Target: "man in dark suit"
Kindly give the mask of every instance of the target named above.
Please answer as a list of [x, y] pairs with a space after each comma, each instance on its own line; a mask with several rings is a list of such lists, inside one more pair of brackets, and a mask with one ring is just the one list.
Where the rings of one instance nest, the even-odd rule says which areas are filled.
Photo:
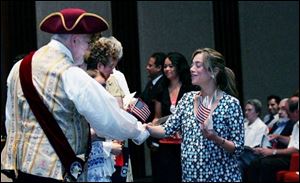
[[148, 106], [151, 112], [150, 116], [148, 117], [147, 122], [151, 122], [153, 120], [154, 116], [154, 102], [153, 100], [156, 94], [159, 89], [163, 76], [163, 69], [164, 61], [166, 56], [164, 53], [160, 52], [156, 52], [151, 55], [148, 61], [146, 68], [148, 75], [149, 80], [147, 84], [140, 97]]
[[[162, 80], [163, 80], [163, 69], [164, 61], [166, 57], [166, 54], [161, 52], [157, 52], [152, 54], [149, 58], [146, 68], [148, 75], [149, 80], [147, 84], [140, 97], [148, 106], [151, 113], [147, 120], [147, 122], [152, 122], [153, 118], [154, 118], [155, 108], [154, 99], [157, 93], [160, 89]], [[150, 149], [151, 153], [152, 175], [153, 178], [152, 181], [156, 182], [159, 169], [158, 164], [158, 154], [157, 150], [158, 144], [158, 139], [152, 138], [154, 137], [149, 137], [147, 140], [147, 144]]]

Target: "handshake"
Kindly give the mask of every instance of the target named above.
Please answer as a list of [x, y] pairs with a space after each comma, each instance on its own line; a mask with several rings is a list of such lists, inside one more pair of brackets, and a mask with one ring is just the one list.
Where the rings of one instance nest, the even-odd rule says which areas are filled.
[[[161, 125], [150, 123], [144, 123], [138, 122], [138, 129], [139, 129], [143, 132], [136, 138], [131, 140], [135, 143], [135, 144], [140, 145], [151, 135], [152, 136], [159, 139], [160, 138], [165, 138], [165, 132]], [[163, 121], [164, 123], [169, 116], [165, 116], [167, 117], [157, 119], [159, 120], [159, 122]]]
[[[141, 135], [139, 137], [141, 136], [141, 138], [135, 139], [132, 141], [136, 144], [139, 145], [145, 141], [150, 135], [158, 139], [162, 138], [166, 138], [165, 132], [164, 128], [160, 125], [151, 123], [146, 123], [142, 124], [140, 123], [137, 125], [140, 125], [143, 130], [144, 135]], [[166, 120], [169, 116], [167, 116], [165, 117], [157, 119], [160, 121], [165, 122]]]
[[136, 138], [131, 140], [137, 145], [141, 145], [145, 140], [146, 142], [146, 140], [150, 135], [149, 131], [147, 129], [147, 124], [143, 124], [139, 122], [138, 123], [138, 128], [141, 129], [142, 133]]
[[142, 99], [138, 98], [134, 98], [135, 92], [123, 98], [123, 108], [128, 112], [137, 118], [137, 119], [142, 122], [138, 122], [138, 128], [143, 132], [136, 138], [131, 140], [135, 143], [135, 144], [140, 145], [151, 135], [157, 138], [161, 138], [165, 137], [165, 133], [161, 126], [157, 126], [164, 123], [170, 117], [168, 116], [167, 116], [157, 119], [152, 123], [146, 123], [147, 120], [151, 113], [147, 104], [142, 101]]
[[143, 102], [140, 98], [134, 98], [135, 92], [129, 95], [125, 96], [123, 100], [123, 108], [128, 112], [138, 119], [140, 122], [137, 123], [138, 127], [142, 132], [137, 138], [131, 140], [135, 143], [135, 144], [140, 145], [150, 136], [150, 134], [146, 128], [146, 121], [150, 115], [151, 113], [147, 104]]

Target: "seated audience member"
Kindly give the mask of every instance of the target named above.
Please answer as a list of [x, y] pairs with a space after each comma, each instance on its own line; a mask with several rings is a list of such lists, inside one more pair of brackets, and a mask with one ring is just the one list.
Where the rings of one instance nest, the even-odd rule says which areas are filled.
[[244, 122], [245, 136], [245, 144], [244, 142], [245, 149], [244, 151], [239, 158], [239, 169], [240, 167], [242, 173], [242, 177], [244, 177], [244, 171], [251, 161], [253, 161], [257, 156], [252, 153], [252, 149], [256, 147], [260, 147], [263, 140], [263, 138], [265, 138], [268, 133], [268, 128], [259, 116], [261, 115], [262, 106], [261, 102], [257, 99], [250, 99], [246, 102], [245, 109], [245, 118]]
[[279, 103], [281, 100], [281, 98], [279, 96], [275, 95], [271, 95], [267, 97], [268, 107], [268, 114], [264, 116], [263, 120], [268, 127], [271, 128], [272, 128], [274, 124], [278, 121], [279, 117], [278, 115], [279, 107]]
[[262, 105], [260, 101], [256, 99], [251, 99], [247, 101], [245, 108], [245, 121], [244, 125], [245, 131], [245, 146], [251, 147], [251, 148], [260, 146], [263, 139], [265, 135], [267, 135], [269, 131], [268, 128], [261, 119], [260, 117], [262, 108]]
[[[278, 113], [279, 117], [278, 121], [274, 124], [268, 136], [273, 139], [275, 135], [290, 136], [292, 132], [295, 121], [290, 120], [288, 116], [287, 106], [288, 104], [288, 98], [284, 98], [286, 99], [282, 99], [279, 104], [279, 109]], [[286, 146], [288, 145], [280, 141], [275, 140], [271, 142], [273, 148], [279, 148], [279, 149], [288, 147]]]
[[299, 152], [299, 96], [292, 96], [288, 101], [288, 105], [287, 107], [288, 111], [288, 115], [291, 120], [296, 122], [293, 128], [292, 135], [288, 137], [283, 136], [279, 135], [274, 136], [274, 139], [287, 143], [288, 147], [283, 149], [279, 149], [257, 148], [255, 149], [255, 153], [262, 155], [263, 157], [259, 158], [255, 160], [250, 164], [249, 171], [249, 182], [276, 182], [276, 173], [281, 170], [288, 170], [290, 165], [291, 154]]

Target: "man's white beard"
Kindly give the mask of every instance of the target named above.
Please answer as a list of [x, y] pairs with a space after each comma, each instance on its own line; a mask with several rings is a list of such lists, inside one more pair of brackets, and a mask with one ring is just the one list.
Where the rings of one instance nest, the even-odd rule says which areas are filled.
[[279, 123], [288, 121], [290, 119], [286, 117], [280, 117], [278, 121]]

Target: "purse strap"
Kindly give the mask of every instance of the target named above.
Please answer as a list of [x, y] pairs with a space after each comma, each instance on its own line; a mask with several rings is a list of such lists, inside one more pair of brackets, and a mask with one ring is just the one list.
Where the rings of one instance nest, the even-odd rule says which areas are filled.
[[21, 63], [19, 71], [20, 81], [24, 95], [32, 111], [51, 144], [63, 165], [65, 169], [64, 180], [69, 181], [75, 181], [83, 171], [84, 161], [77, 157], [68, 141], [66, 137], [53, 116], [43, 102], [36, 89], [33, 84], [32, 77], [32, 70], [31, 65], [32, 59], [34, 52], [32, 52], [25, 57]]

